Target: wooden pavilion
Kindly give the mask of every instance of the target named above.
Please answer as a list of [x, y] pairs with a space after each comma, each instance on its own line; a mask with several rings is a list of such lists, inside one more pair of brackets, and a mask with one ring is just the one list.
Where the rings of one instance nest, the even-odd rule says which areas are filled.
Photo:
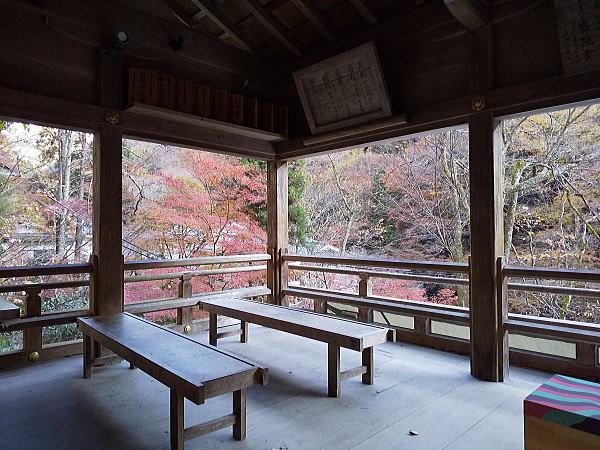
[[[502, 259], [503, 213], [501, 152], [497, 147], [498, 120], [512, 116], [594, 102], [600, 98], [599, 2], [595, 0], [101, 0], [0, 0], [0, 119], [94, 132], [93, 235], [93, 260], [87, 265], [0, 268], [2, 278], [53, 274], [90, 273], [91, 310], [42, 315], [33, 305], [24, 316], [5, 323], [8, 330], [25, 329], [24, 350], [0, 357], [0, 367], [7, 368], [27, 364], [33, 351], [43, 360], [82, 352], [81, 342], [42, 348], [41, 327], [73, 322], [81, 315], [105, 315], [123, 311], [124, 270], [179, 266], [171, 261], [122, 263], [122, 139], [131, 138], [259, 159], [268, 162], [268, 254], [209, 261], [241, 263], [267, 261], [267, 291], [252, 291], [248, 295], [270, 294], [273, 303], [285, 305], [289, 296], [313, 298], [318, 306], [329, 300], [356, 306], [359, 319], [370, 321], [377, 310], [414, 317], [413, 329], [398, 329], [398, 340], [470, 356], [471, 375], [485, 381], [506, 381], [510, 364], [599, 380], [599, 326], [508, 314], [506, 295], [512, 277], [600, 282], [598, 271], [520, 268], [506, 265]], [[470, 264], [428, 264], [420, 262], [301, 256], [288, 253], [288, 161], [295, 159], [456, 127], [469, 127], [471, 196], [471, 255]], [[388, 111], [366, 119], [323, 126], [306, 111], [315, 101], [299, 96], [300, 76], [328, 59], [346, 55], [365, 43], [374, 48], [388, 101]], [[175, 111], [132, 98], [132, 69], [163, 74], [258, 99], [271, 105], [271, 125], [259, 130], [245, 123], [192, 117], [191, 111]], [[375, 268], [440, 271], [468, 274], [470, 309], [379, 301], [370, 293], [369, 270]], [[361, 290], [354, 297], [287, 286], [289, 266], [300, 263], [352, 266], [346, 272], [361, 277]], [[574, 345], [574, 356], [566, 358], [509, 348], [508, 337], [511, 333], [565, 342]], [[130, 307], [131, 313], [178, 307], [178, 324], [189, 325], [193, 303], [167, 301]], [[469, 327], [470, 339], [442, 336], [431, 331], [432, 320]], [[28, 304], [34, 305], [45, 285], [12, 288], [27, 292]], [[181, 297], [190, 299], [188, 278], [181, 275]]]

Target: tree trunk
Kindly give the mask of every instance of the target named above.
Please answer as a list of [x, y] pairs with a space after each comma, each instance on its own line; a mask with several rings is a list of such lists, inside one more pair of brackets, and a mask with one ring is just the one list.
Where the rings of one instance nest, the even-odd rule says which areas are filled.
[[65, 203], [69, 201], [70, 195], [71, 162], [72, 150], [72, 131], [64, 130], [58, 130], [57, 134], [59, 159], [59, 186], [57, 194], [58, 211], [57, 216], [56, 249], [56, 253], [59, 260], [64, 260], [66, 257], [66, 251], [67, 219], [68, 213]]
[[[82, 205], [85, 198], [85, 168], [84, 163], [88, 148], [87, 145], [87, 139], [85, 133], [80, 133], [81, 147], [81, 154], [79, 162], [79, 187], [78, 198]], [[74, 257], [75, 261], [81, 261], [81, 257], [83, 241], [83, 237], [84, 218], [81, 210], [77, 218], [75, 237], [75, 244]]]

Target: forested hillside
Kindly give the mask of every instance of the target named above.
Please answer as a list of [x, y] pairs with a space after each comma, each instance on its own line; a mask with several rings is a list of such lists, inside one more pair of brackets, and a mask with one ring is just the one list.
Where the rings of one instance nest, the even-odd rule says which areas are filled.
[[[291, 162], [289, 174], [291, 250], [298, 252], [466, 262], [470, 253], [470, 217], [479, 213], [470, 209], [469, 191], [478, 187], [469, 185], [468, 132], [455, 130]], [[266, 164], [262, 162], [136, 141], [123, 141], [123, 252], [127, 260], [174, 258], [266, 252]], [[600, 269], [600, 107], [595, 105], [503, 121], [501, 125], [504, 160], [505, 252], [510, 262], [517, 265]], [[68, 263], [88, 260], [91, 250], [92, 136], [77, 132], [2, 122], [0, 134], [0, 264], [5, 266]], [[553, 295], [512, 292], [509, 299], [512, 312], [600, 323], [600, 300]], [[468, 306], [468, 290], [433, 284], [374, 279], [375, 294], [422, 301]], [[258, 271], [238, 274], [193, 278], [194, 293], [265, 283], [265, 276]], [[126, 302], [175, 295], [175, 283], [161, 281], [127, 284]], [[338, 290], [356, 290], [356, 277], [294, 273], [291, 281]], [[87, 303], [86, 288], [44, 292], [44, 310], [64, 309]], [[44, 332], [46, 343], [74, 335], [74, 330], [68, 327]], [[4, 347], [13, 345], [17, 335], [6, 337]], [[152, 317], [164, 321], [173, 319], [161, 313]], [[19, 295], [10, 295], [8, 299], [22, 305]]]

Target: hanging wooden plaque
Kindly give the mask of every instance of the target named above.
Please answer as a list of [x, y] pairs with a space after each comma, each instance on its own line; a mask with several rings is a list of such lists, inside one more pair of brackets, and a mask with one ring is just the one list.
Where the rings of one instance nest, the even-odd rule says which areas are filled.
[[376, 49], [375, 44], [371, 42], [345, 52], [294, 73], [294, 80], [311, 130], [313, 134], [347, 127], [390, 116], [392, 112], [391, 104]]

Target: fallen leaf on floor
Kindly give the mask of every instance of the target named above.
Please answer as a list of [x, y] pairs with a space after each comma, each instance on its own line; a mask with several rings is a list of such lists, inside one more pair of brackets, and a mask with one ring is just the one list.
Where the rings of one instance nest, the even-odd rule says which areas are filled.
[[414, 430], [409, 430], [408, 434], [412, 436], [420, 435], [418, 434], [420, 433]]

